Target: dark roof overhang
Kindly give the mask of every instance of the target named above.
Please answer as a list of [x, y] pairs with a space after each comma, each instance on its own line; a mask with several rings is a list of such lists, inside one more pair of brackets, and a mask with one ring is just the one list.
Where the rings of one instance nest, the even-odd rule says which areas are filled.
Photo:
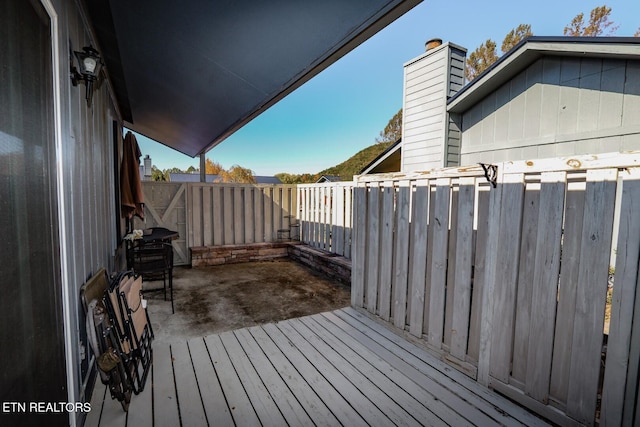
[[213, 147], [420, 2], [422, 0], [246, 0], [242, 1], [166, 0], [90, 0], [85, 4], [125, 126], [188, 155], [195, 156]]

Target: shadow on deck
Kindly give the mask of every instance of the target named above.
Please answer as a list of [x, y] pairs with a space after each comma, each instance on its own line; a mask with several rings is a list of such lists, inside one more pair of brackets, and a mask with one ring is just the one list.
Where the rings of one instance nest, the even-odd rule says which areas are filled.
[[496, 425], [519, 426], [546, 425], [543, 421], [517, 405], [475, 382], [355, 309], [348, 308], [221, 333], [178, 343], [154, 343], [153, 370], [143, 393], [133, 397], [128, 413], [123, 412], [118, 402], [111, 399], [106, 387], [98, 382], [93, 394], [92, 409], [85, 423], [88, 427], [101, 426], [255, 425], [272, 426], [344, 425], [348, 426], [425, 425]]

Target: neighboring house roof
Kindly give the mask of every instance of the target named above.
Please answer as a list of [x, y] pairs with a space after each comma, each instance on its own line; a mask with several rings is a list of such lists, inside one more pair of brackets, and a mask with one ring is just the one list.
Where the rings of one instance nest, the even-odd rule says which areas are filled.
[[282, 184], [281, 180], [278, 178], [274, 176], [255, 176], [256, 182], [258, 184]]
[[593, 57], [627, 59], [640, 59], [640, 37], [541, 37], [533, 36], [522, 41], [481, 74], [464, 87], [454, 96], [448, 100], [447, 111], [457, 113], [464, 112], [541, 57], [545, 55], [554, 55], [584, 57]]
[[[169, 173], [169, 182], [200, 182], [200, 173]], [[277, 177], [273, 176], [255, 176], [256, 184], [281, 184], [282, 182]], [[220, 175], [211, 174], [207, 174], [205, 178], [207, 183], [219, 182]]]
[[326, 175], [322, 175], [316, 182], [316, 183], [333, 182], [337, 182], [341, 181], [340, 176]]
[[[116, 107], [124, 119], [126, 127], [193, 157], [212, 148], [270, 107], [418, 4], [422, 0], [378, 0], [316, 1], [281, 0], [274, 2], [251, 0], [239, 1], [94, 0], [84, 2], [115, 97]], [[82, 46], [71, 46], [75, 50], [81, 50]]]
[[399, 172], [401, 168], [402, 137], [398, 139], [398, 140], [388, 147], [360, 171], [357, 173], [360, 174], [385, 173], [386, 172]]

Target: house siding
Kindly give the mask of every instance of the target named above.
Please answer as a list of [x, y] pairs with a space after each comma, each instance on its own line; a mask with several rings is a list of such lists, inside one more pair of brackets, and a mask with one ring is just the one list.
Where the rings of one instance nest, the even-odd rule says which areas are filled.
[[[88, 21], [76, 2], [68, 0], [50, 0], [57, 15], [58, 67], [60, 97], [59, 122], [61, 140], [57, 158], [59, 179], [63, 186], [59, 193], [64, 194], [64, 200], [59, 198], [59, 224], [61, 244], [61, 270], [67, 272], [63, 276], [66, 292], [61, 297], [65, 318], [67, 365], [69, 380], [69, 402], [88, 400], [86, 385], [90, 372], [89, 360], [90, 352], [86, 339], [84, 311], [79, 299], [80, 289], [86, 280], [103, 267], [110, 272], [122, 268], [117, 255], [121, 237], [117, 233], [124, 230], [123, 220], [119, 219], [119, 207], [116, 200], [118, 181], [117, 174], [122, 144], [121, 118], [112, 101], [109, 82], [105, 79], [94, 88], [92, 103], [88, 108], [85, 98], [85, 85], [72, 86], [69, 76], [69, 52], [91, 45], [100, 51], [100, 47], [91, 36], [91, 29], [84, 24]], [[76, 417], [81, 418], [84, 414], [78, 413]]]
[[640, 115], [640, 61], [549, 56], [539, 59], [464, 113], [461, 120], [463, 142], [460, 157], [462, 165], [526, 159], [632, 150], [640, 148], [640, 124], [637, 120]]
[[462, 88], [464, 81], [464, 66], [465, 50], [446, 43], [405, 64], [404, 77], [403, 133], [401, 171], [425, 170], [450, 165], [448, 151], [452, 151], [452, 156], [456, 159], [459, 140], [456, 136], [457, 128], [453, 126], [453, 134], [448, 144], [446, 136], [450, 131], [451, 120], [446, 112], [446, 100]]

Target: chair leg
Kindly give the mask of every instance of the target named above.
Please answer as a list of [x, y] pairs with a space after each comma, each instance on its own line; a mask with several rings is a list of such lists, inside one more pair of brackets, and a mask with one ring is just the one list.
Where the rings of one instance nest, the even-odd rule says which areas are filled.
[[163, 283], [164, 301], [168, 300], [167, 299], [166, 286], [166, 274], [167, 273], [163, 272]]
[[172, 279], [172, 268], [170, 268], [169, 271], [169, 278], [170, 296], [171, 300], [172, 314], [174, 314], [175, 313], [174, 308], [173, 288]]

